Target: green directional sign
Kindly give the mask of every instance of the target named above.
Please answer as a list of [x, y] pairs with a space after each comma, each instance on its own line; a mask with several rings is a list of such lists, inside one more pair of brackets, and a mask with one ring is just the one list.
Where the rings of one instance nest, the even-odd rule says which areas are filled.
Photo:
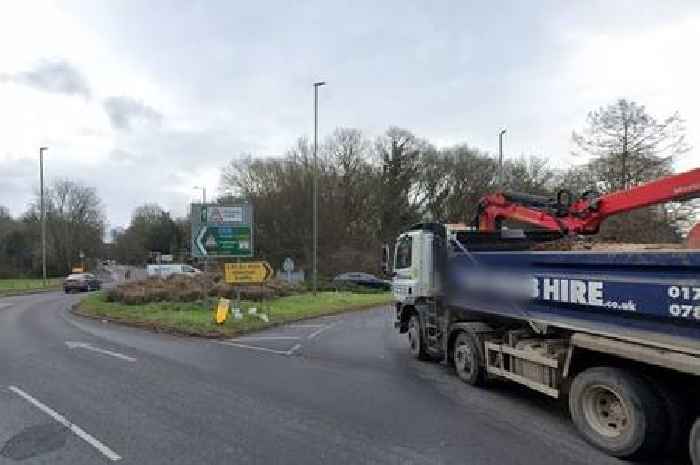
[[191, 213], [192, 229], [192, 255], [196, 257], [253, 257], [253, 235], [252, 206], [247, 203], [232, 205], [202, 204], [193, 204]]

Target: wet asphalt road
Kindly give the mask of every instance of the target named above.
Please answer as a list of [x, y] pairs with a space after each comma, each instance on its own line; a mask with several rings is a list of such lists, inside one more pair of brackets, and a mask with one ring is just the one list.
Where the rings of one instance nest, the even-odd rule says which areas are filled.
[[229, 341], [215, 341], [167, 336], [76, 317], [66, 311], [81, 296], [52, 293], [0, 298], [0, 464], [87, 464], [110, 463], [139, 464], [451, 464], [601, 464], [626, 463], [605, 456], [581, 440], [571, 425], [562, 404], [513, 385], [499, 383], [487, 390], [464, 386], [447, 368], [435, 363], [414, 361], [409, 355], [405, 338], [395, 332], [389, 307], [306, 321]]

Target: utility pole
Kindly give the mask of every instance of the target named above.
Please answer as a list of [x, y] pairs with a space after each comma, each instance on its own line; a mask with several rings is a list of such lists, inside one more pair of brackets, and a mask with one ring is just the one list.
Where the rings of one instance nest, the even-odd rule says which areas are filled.
[[206, 186], [194, 186], [193, 189], [201, 190], [202, 192], [202, 203], [203, 205], [206, 204]]
[[318, 189], [318, 170], [317, 147], [318, 117], [318, 88], [326, 84], [325, 82], [317, 82], [313, 84], [314, 88], [314, 165], [313, 188], [313, 295], [317, 295], [318, 273]]
[[505, 128], [499, 132], [499, 154], [498, 177], [498, 187], [502, 189], [503, 187], [503, 137], [506, 132]]
[[40, 147], [39, 151], [40, 153], [40, 204], [41, 226], [41, 244], [42, 266], [43, 287], [47, 287], [46, 253], [46, 222], [45, 213], [44, 190], [43, 161], [43, 152], [47, 150], [47, 147]]

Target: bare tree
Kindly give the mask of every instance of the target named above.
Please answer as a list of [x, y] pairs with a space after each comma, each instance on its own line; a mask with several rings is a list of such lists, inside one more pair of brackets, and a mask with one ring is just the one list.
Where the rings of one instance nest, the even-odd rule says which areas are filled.
[[[101, 202], [94, 188], [75, 181], [61, 179], [56, 181], [45, 191], [46, 207], [47, 239], [47, 266], [52, 274], [64, 274], [70, 271], [72, 267], [80, 262], [80, 252], [84, 253], [87, 258], [96, 258], [102, 250], [102, 243], [105, 227], [105, 218]], [[40, 219], [39, 202], [37, 197], [26, 215], [25, 221], [33, 231], [33, 235], [38, 239], [38, 232]]]
[[647, 113], [645, 107], [634, 102], [619, 98], [615, 103], [589, 113], [588, 118], [588, 127], [580, 133], [573, 131], [572, 138], [576, 146], [575, 155], [585, 155], [593, 158], [588, 164], [587, 169], [593, 171], [599, 181], [604, 182], [607, 190], [623, 189], [671, 172], [673, 158], [688, 151], [689, 147], [685, 140], [685, 130], [682, 119], [677, 112], [660, 121]]

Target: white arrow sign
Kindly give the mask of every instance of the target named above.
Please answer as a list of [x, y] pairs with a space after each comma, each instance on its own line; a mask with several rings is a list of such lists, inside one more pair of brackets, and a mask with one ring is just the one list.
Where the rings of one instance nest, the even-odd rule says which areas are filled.
[[71, 349], [80, 348], [111, 356], [126, 361], [130, 362], [134, 362], [137, 360], [135, 358], [119, 353], [108, 350], [95, 347], [88, 343], [72, 341], [65, 341], [66, 345]]
[[206, 232], [207, 228], [208, 227], [204, 226], [200, 229], [200, 231], [197, 237], [196, 243], [199, 248], [202, 255], [206, 256], [207, 252], [204, 245], [202, 241]]

